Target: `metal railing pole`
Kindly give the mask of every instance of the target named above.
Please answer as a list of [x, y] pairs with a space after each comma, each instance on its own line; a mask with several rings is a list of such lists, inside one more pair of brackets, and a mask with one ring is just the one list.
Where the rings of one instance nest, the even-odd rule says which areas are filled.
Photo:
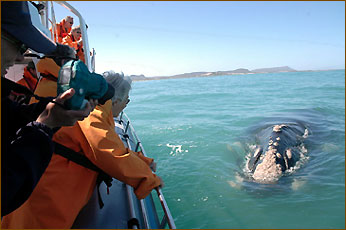
[[[158, 187], [154, 189], [156, 190], [162, 207], [166, 217], [168, 224], [171, 229], [176, 229], [176, 226], [170, 211], [166, 201], [161, 190], [162, 189]], [[134, 129], [127, 115], [123, 112], [122, 111], [121, 118], [124, 116], [125, 116], [127, 121], [127, 124], [126, 131], [129, 127], [131, 131], [131, 132], [134, 136], [137, 142], [137, 143], [141, 149], [144, 156], [147, 156], [144, 149], [142, 144], [135, 132], [133, 132]]]
[[[146, 229], [150, 229], [149, 221], [147, 212], [145, 204], [143, 199], [141, 199], [140, 202], [140, 204], [142, 212], [144, 223]], [[126, 139], [127, 144], [129, 149], [132, 150], [129, 140], [129, 136], [127, 135], [124, 135]], [[127, 132], [129, 127], [130, 121], [128, 121], [127, 124], [125, 131], [125, 134], [127, 134]]]
[[161, 188], [156, 188], [156, 190], [158, 194], [161, 205], [164, 207], [163, 209], [167, 219], [168, 224], [171, 229], [176, 229], [175, 222], [174, 224], [173, 218], [171, 214], [167, 204], [161, 190]]
[[[134, 209], [134, 203], [132, 195], [132, 188], [128, 185], [126, 185], [127, 195], [128, 195], [128, 199], [130, 210], [130, 220], [128, 221], [137, 220], [136, 215]], [[128, 226], [131, 227], [133, 228], [131, 229], [137, 229], [140, 227], [135, 225], [138, 225], [138, 223], [136, 224], [137, 221], [133, 223], [132, 226]]]

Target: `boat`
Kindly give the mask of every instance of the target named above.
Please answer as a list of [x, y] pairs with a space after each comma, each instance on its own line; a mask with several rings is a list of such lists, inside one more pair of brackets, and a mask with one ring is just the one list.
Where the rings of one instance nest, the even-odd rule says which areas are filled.
[[[162, 191], [159, 187], [154, 190], [144, 199], [138, 200], [134, 194], [132, 187], [121, 182], [113, 178], [112, 184], [109, 195], [107, 192], [107, 188], [105, 184], [101, 183], [99, 190], [105, 206], [100, 210], [97, 189], [96, 187], [91, 198], [85, 207], [81, 210], [74, 223], [72, 228], [95, 229], [163, 229], [165, 228], [176, 229], [175, 223], [168, 206]], [[90, 53], [86, 22], [80, 13], [66, 1], [39, 1], [38, 3], [28, 2], [32, 23], [46, 35], [53, 40], [54, 40], [49, 28], [52, 24], [54, 29], [55, 22], [54, 4], [58, 4], [64, 7], [76, 16], [79, 20], [82, 33], [83, 44], [85, 59], [85, 63], [90, 72], [95, 72], [95, 55], [96, 53], [94, 49]], [[126, 147], [134, 151], [142, 151], [146, 157], [145, 150], [128, 117], [123, 111], [120, 116], [114, 119], [116, 126], [115, 130], [123, 142]], [[17, 63], [9, 71], [6, 77], [14, 80], [18, 80], [11, 77], [17, 75], [24, 68], [25, 64], [32, 60], [36, 64], [39, 59], [32, 57], [26, 57], [22, 63]], [[40, 56], [42, 55], [33, 51], [29, 51]], [[39, 80], [40, 76], [38, 72]]]
[[[95, 189], [92, 197], [89, 202], [81, 211], [76, 219], [72, 228], [119, 228], [162, 229], [166, 227], [167, 224], [170, 229], [175, 229], [176, 227], [168, 206], [163, 194], [160, 188], [156, 188], [156, 192], [158, 196], [162, 210], [164, 214], [161, 220], [159, 219], [152, 193], [143, 200], [138, 200], [133, 193], [133, 188], [117, 180], [113, 180], [111, 188], [111, 193], [107, 195], [106, 190], [106, 186], [103, 182], [100, 187], [101, 195], [105, 205], [102, 209], [99, 209], [98, 202], [97, 190]], [[118, 118], [114, 118], [116, 126], [116, 131], [126, 146], [133, 151], [142, 151], [145, 156], [146, 154], [144, 148], [133, 127], [127, 115], [123, 111]]]

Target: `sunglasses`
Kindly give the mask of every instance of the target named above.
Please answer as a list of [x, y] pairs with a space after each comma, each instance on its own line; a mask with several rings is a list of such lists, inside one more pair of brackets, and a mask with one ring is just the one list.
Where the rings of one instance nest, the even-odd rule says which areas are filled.
[[72, 25], [73, 25], [73, 22], [68, 22]]
[[14, 37], [5, 33], [2, 33], [1, 36], [3, 38], [9, 42], [15, 45], [22, 56], [27, 50], [29, 48], [23, 43], [14, 38], [12, 38]]
[[[130, 99], [128, 99], [126, 103], [126, 106], [130, 101]], [[112, 102], [112, 106], [113, 105], [117, 102]]]

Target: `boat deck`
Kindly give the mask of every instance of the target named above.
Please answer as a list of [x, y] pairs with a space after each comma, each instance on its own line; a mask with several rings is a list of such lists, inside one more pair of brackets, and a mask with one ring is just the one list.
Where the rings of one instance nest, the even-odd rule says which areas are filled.
[[[95, 229], [111, 229], [141, 228], [142, 229], [149, 228], [156, 229], [161, 228], [160, 225], [152, 195], [151, 194], [142, 200], [144, 205], [135, 196], [133, 192], [133, 188], [113, 178], [112, 186], [109, 189], [109, 194], [107, 194], [107, 187], [105, 183], [101, 183], [99, 190], [105, 206], [100, 210], [97, 189], [96, 187], [91, 198], [87, 205], [83, 208], [76, 219], [72, 228]], [[125, 135], [129, 135], [129, 140], [134, 140], [132, 134], [125, 134], [125, 129], [122, 124], [120, 124], [118, 120], [115, 120], [116, 126], [116, 131], [126, 146], [128, 147]], [[129, 141], [131, 150], [136, 148], [134, 141]]]

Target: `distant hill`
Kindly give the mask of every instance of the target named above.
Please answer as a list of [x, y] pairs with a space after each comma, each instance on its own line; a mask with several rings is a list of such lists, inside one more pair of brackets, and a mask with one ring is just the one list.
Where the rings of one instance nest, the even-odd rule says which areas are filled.
[[146, 77], [143, 75], [132, 75], [130, 76], [133, 81], [155, 80], [164, 79], [173, 79], [182, 78], [203, 77], [217, 76], [230, 75], [239, 75], [246, 74], [263, 73], [267, 73], [288, 72], [295, 72], [297, 71], [287, 66], [282, 67], [264, 68], [252, 70], [252, 71], [249, 70], [244, 68], [240, 68], [235, 70], [224, 71], [206, 72], [194, 72], [181, 74], [170, 76], [164, 76]]
[[257, 73], [269, 73], [286, 72], [295, 72], [297, 71], [287, 66], [282, 66], [284, 67], [277, 67], [267, 68], [255, 69], [250, 72]]
[[187, 73], [176, 75], [171, 76], [168, 78], [186, 78], [195, 77], [199, 77], [204, 75], [208, 73], [206, 72], [193, 72], [191, 73]]
[[241, 68], [240, 69], [225, 71], [207, 72], [197, 72], [187, 73], [176, 75], [163, 77], [152, 77], [149, 79], [164, 79], [168, 78], [173, 79], [178, 78], [182, 78], [201, 77], [216, 76], [225, 75], [244, 74], [248, 74], [252, 72], [247, 69]]
[[131, 75], [129, 76], [132, 80], [133, 81], [146, 80], [147, 79], [143, 74], [141, 75]]
[[247, 69], [241, 68], [238, 69], [230, 71], [221, 71], [213, 72], [213, 75], [226, 75], [241, 74], [247, 74], [252, 72]]

